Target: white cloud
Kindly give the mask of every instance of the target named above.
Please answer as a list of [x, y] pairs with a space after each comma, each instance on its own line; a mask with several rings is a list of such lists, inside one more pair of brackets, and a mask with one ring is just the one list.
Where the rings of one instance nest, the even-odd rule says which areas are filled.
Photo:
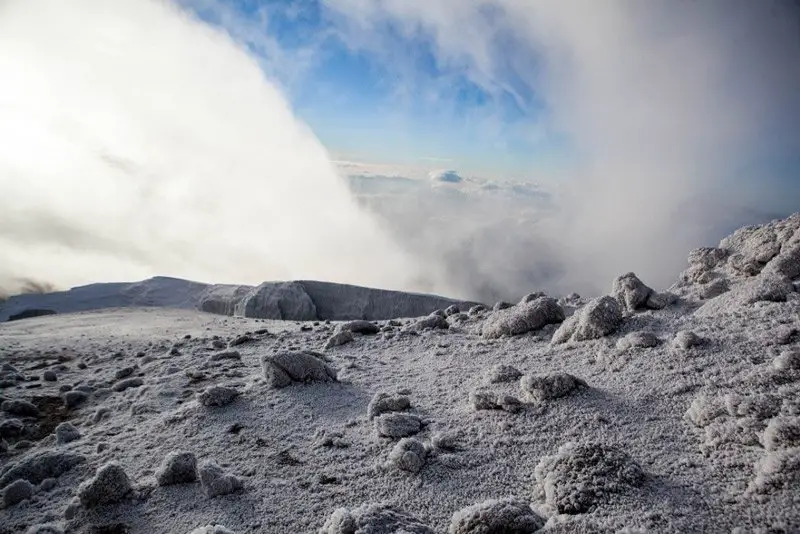
[[394, 245], [373, 218], [359, 208], [311, 130], [294, 118], [285, 99], [250, 56], [226, 35], [194, 19], [169, 3], [153, 0], [72, 0], [13, 0], [0, 9], [0, 219], [0, 281], [20, 277], [43, 280], [62, 286], [92, 281], [138, 279], [157, 274], [220, 282], [254, 283], [271, 279], [313, 278], [389, 287], [427, 289], [415, 262]]

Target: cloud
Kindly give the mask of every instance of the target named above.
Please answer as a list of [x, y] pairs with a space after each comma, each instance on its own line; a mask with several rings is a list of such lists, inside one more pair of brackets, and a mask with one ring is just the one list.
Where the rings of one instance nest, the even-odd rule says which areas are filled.
[[[430, 43], [443, 77], [462, 73], [496, 99], [511, 96], [523, 106], [532, 99], [544, 105], [530, 129], [570, 140], [574, 169], [556, 198], [558, 212], [533, 226], [507, 227], [507, 241], [525, 243], [509, 258], [501, 240], [485, 239], [483, 252], [475, 254], [487, 279], [497, 282], [510, 260], [526, 265], [530, 275], [517, 280], [554, 291], [606, 292], [614, 275], [633, 269], [653, 284], [666, 287], [680, 270], [689, 248], [714, 243], [733, 226], [753, 222], [751, 213], [766, 214], [797, 209], [798, 173], [769, 173], [751, 163], [800, 151], [800, 35], [796, 3], [787, 1], [755, 2], [744, 0], [697, 2], [611, 0], [607, 2], [546, 0], [531, 2], [508, 0], [409, 2], [401, 0], [326, 0], [326, 5], [344, 19], [342, 32], [352, 35], [353, 46], [391, 55], [397, 51], [385, 38], [387, 24], [400, 29], [396, 33]], [[498, 214], [489, 214], [486, 221], [503, 220]], [[511, 284], [509, 289], [518, 293], [522, 287]]]
[[138, 279], [159, 274], [216, 282], [255, 283], [272, 279], [314, 278], [369, 285], [413, 289], [434, 287], [433, 277], [390, 240], [379, 224], [358, 206], [313, 133], [293, 116], [285, 98], [242, 44], [169, 3], [156, 0], [75, 1], [45, 0], [12, 0], [0, 6], [0, 196], [0, 287], [19, 278], [43, 280], [61, 287], [87, 282]]

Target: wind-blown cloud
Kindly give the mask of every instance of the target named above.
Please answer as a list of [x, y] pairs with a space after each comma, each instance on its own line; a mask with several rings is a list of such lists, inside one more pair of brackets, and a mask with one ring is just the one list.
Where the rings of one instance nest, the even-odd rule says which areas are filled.
[[[754, 222], [740, 208], [764, 214], [798, 209], [799, 174], [769, 173], [765, 161], [800, 151], [800, 22], [795, 1], [754, 2], [747, 0], [693, 2], [611, 0], [606, 2], [546, 0], [534, 2], [511, 0], [412, 2], [401, 0], [324, 0], [342, 19], [342, 36], [352, 35], [352, 46], [379, 52], [387, 47], [385, 24], [400, 28], [399, 33], [430, 42], [443, 77], [458, 72], [484, 88], [489, 95], [511, 95], [523, 106], [532, 99], [544, 105], [533, 128], [568, 138], [574, 151], [574, 171], [558, 198], [558, 215], [522, 229], [508, 228], [508, 238], [536, 242], [523, 253], [516, 249], [513, 260], [528, 265], [530, 283], [555, 291], [605, 291], [614, 275], [633, 269], [656, 285], [667, 286], [682, 266], [689, 248], [715, 242], [733, 226]], [[488, 240], [485, 251], [475, 255], [491, 278], [508, 262], [507, 249]]]
[[271, 279], [315, 278], [386, 287], [421, 288], [420, 269], [355, 202], [313, 133], [293, 116], [285, 98], [261, 70], [257, 61], [225, 34], [191, 17], [173, 4], [156, 0], [73, 1], [47, 0], [11, 0], [0, 6], [0, 286], [16, 279], [42, 280], [61, 286], [93, 281], [138, 279], [159, 274], [217, 282], [256, 283]]

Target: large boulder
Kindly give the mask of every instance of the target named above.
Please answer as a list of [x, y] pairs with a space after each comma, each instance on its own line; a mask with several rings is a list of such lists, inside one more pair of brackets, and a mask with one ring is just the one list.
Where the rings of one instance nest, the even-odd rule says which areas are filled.
[[554, 334], [552, 340], [553, 344], [584, 341], [603, 337], [615, 332], [623, 320], [621, 308], [617, 300], [609, 295], [594, 299], [578, 310], [559, 327]]
[[448, 533], [454, 534], [531, 534], [544, 527], [544, 520], [533, 511], [529, 504], [519, 499], [508, 498], [499, 500], [489, 500], [461, 509], [454, 513]]
[[295, 352], [284, 352], [262, 357], [261, 362], [264, 376], [271, 387], [276, 388], [283, 388], [294, 382], [305, 383], [317, 381], [326, 382], [335, 381], [337, 377], [337, 371], [327, 363], [321, 354], [311, 351], [299, 351]]
[[518, 335], [540, 329], [549, 324], [555, 324], [564, 321], [565, 317], [564, 311], [554, 298], [540, 297], [532, 301], [522, 302], [511, 308], [495, 311], [485, 322], [482, 329], [483, 336], [489, 338], [495, 338]]

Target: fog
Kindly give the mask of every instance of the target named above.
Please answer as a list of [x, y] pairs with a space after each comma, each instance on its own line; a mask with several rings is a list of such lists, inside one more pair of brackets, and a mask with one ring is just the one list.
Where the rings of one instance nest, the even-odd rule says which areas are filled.
[[10, 0], [0, 4], [0, 286], [7, 292], [168, 275], [216, 283], [309, 278], [490, 300], [513, 299], [534, 290], [596, 294], [607, 291], [614, 276], [633, 269], [655, 287], [666, 288], [682, 268], [689, 248], [713, 244], [735, 227], [800, 209], [799, 176], [779, 169], [780, 154], [800, 153], [800, 23], [791, 2], [742, 0], [695, 2], [572, 1], [485, 0], [481, 1], [325, 0], [343, 39], [374, 54], [396, 57], [382, 30], [388, 22], [429, 41], [442, 74], [463, 73], [495, 97], [512, 94], [524, 108], [532, 98], [545, 109], [531, 128], [568, 138], [576, 154], [558, 190], [542, 195], [523, 186], [461, 180], [377, 181], [377, 193], [342, 179], [315, 134], [294, 115], [276, 80], [268, 79], [260, 62], [225, 34], [168, 3], [155, 0]]
[[257, 283], [266, 280], [313, 278], [386, 287], [421, 287], [417, 265], [387, 237], [374, 219], [359, 208], [313, 133], [293, 116], [286, 99], [264, 75], [257, 62], [222, 33], [166, 3], [153, 0], [94, 1], [18, 0], [0, 5], [0, 221], [0, 286], [11, 292], [39, 287], [32, 280], [65, 287], [87, 282], [136, 280], [155, 275], [170, 275], [210, 282]]

